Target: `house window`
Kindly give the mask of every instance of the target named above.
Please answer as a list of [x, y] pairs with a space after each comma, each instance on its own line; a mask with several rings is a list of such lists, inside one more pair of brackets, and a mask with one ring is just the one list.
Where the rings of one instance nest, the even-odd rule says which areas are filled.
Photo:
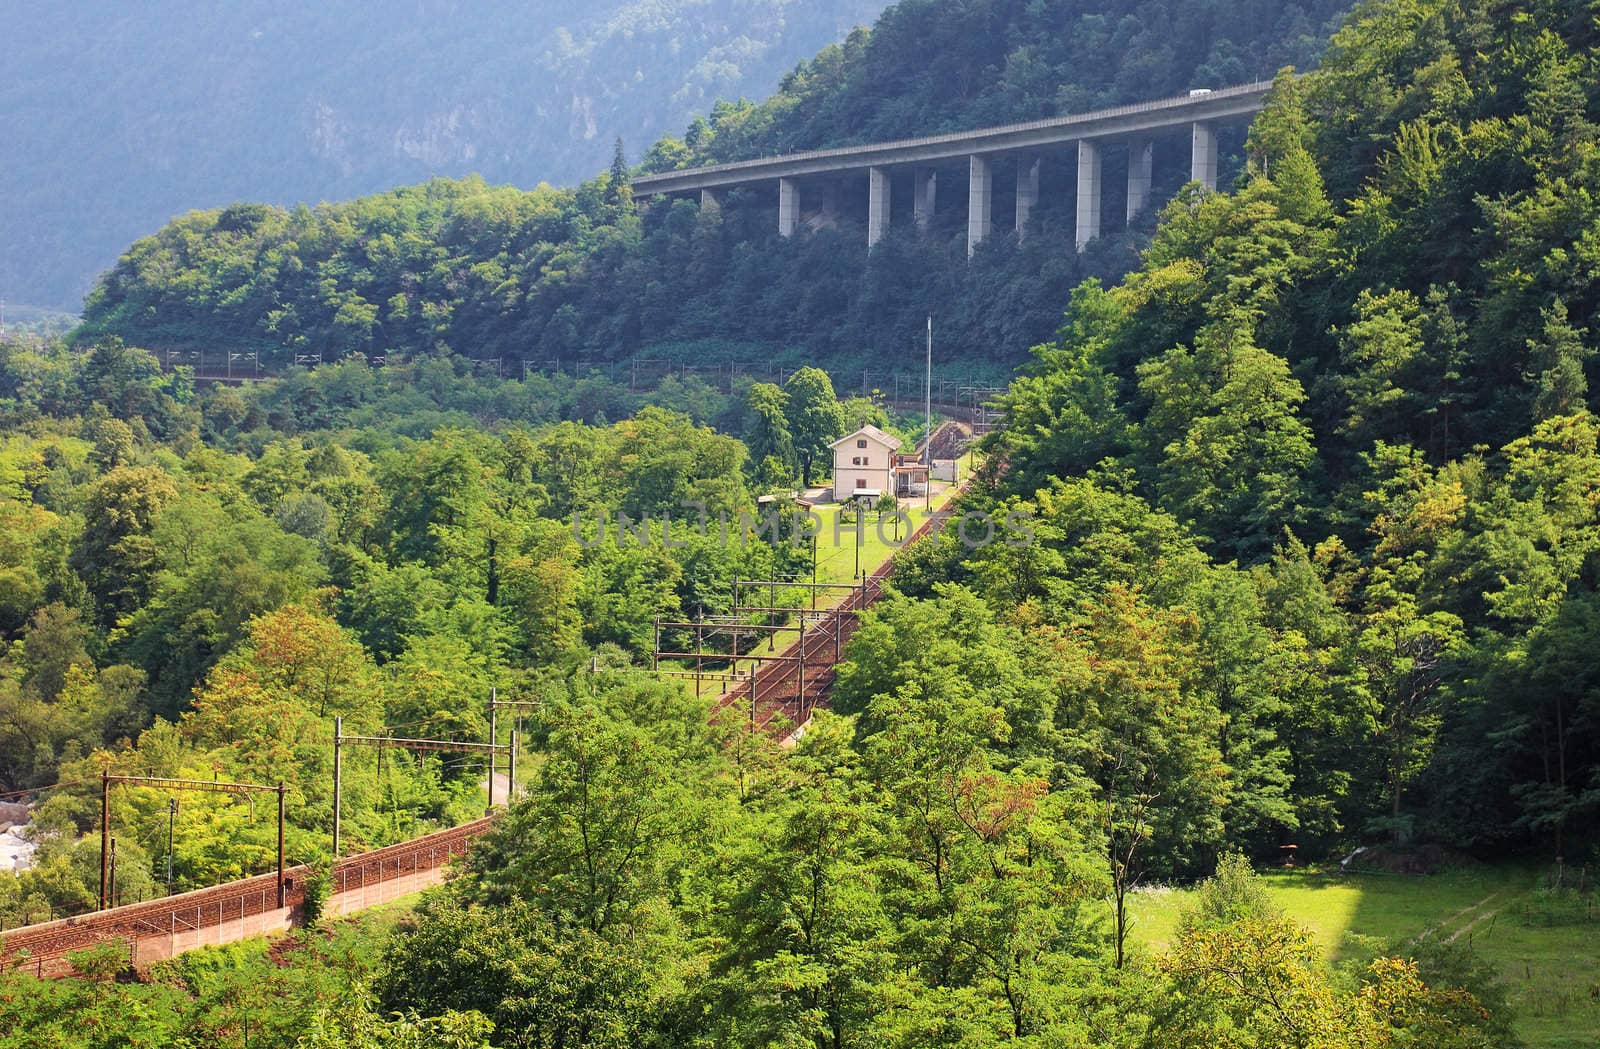
[[856, 478], [855, 488], [861, 489], [866, 487], [866, 479], [862, 478]]
[[863, 448], [863, 449], [867, 447], [867, 443], [866, 439], [858, 439], [856, 445], [857, 448]]
[[852, 466], [870, 466], [870, 461], [868, 457], [857, 456], [852, 458]]

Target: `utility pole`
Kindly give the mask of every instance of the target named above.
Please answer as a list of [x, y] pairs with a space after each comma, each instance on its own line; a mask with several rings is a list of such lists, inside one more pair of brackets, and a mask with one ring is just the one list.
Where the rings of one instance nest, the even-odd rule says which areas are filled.
[[862, 534], [864, 523], [864, 510], [858, 499], [855, 510], [855, 545], [854, 549], [855, 565], [854, 574], [859, 576], [861, 572], [860, 563], [860, 558], [862, 542]]
[[491, 748], [488, 753], [488, 764], [489, 772], [487, 786], [487, 807], [485, 815], [491, 815], [494, 808], [494, 797], [495, 793], [494, 784], [495, 767], [493, 738], [491, 741]]
[[285, 875], [285, 810], [286, 792], [283, 782], [279, 781], [276, 788], [278, 804], [277, 865], [278, 905], [280, 909], [285, 908], [287, 889]]
[[812, 581], [810, 606], [812, 611], [816, 611], [816, 600], [818, 573], [818, 535], [814, 532], [811, 537]]
[[166, 862], [166, 884], [167, 896], [172, 894], [173, 872], [174, 823], [177, 810], [177, 798], [169, 798], [168, 843]]
[[338, 859], [340, 848], [340, 832], [342, 781], [342, 715], [335, 715], [335, 726], [333, 774], [333, 793], [332, 852], [334, 860]]
[[103, 910], [107, 907], [109, 887], [109, 870], [108, 865], [110, 849], [109, 824], [109, 798], [110, 780], [108, 771], [102, 772], [101, 844], [101, 857], [99, 909]]
[[804, 719], [806, 698], [805, 693], [806, 623], [803, 614], [800, 618], [800, 634], [797, 665], [797, 712], [801, 719]]
[[508, 797], [507, 801], [508, 807], [513, 804], [516, 791], [516, 759], [519, 742], [519, 731], [514, 727], [511, 732], [508, 762]]
[[[145, 776], [111, 775], [108, 770], [102, 772], [101, 843], [101, 886], [100, 909], [105, 909], [114, 895], [115, 840], [109, 833], [109, 808], [110, 786], [114, 783], [137, 785], [175, 791], [192, 790], [243, 795], [274, 791], [278, 796], [278, 870], [280, 907], [285, 896], [284, 866], [285, 862], [285, 811], [286, 788], [281, 780], [276, 786], [256, 784]], [[171, 879], [170, 860], [173, 837], [171, 814], [176, 812], [175, 803], [169, 810], [169, 884]]]

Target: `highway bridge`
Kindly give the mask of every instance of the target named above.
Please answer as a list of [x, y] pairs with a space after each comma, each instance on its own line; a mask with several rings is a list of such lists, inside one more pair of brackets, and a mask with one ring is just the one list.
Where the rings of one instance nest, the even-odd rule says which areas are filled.
[[742, 187], [776, 188], [779, 234], [788, 237], [801, 228], [808, 208], [827, 207], [841, 183], [866, 181], [868, 201], [866, 235], [869, 250], [883, 238], [890, 226], [896, 181], [909, 184], [914, 222], [925, 230], [935, 214], [939, 171], [958, 164], [967, 167], [967, 239], [969, 256], [991, 234], [996, 162], [1015, 168], [1015, 231], [1024, 236], [1041, 196], [1041, 164], [1076, 153], [1076, 243], [1080, 251], [1101, 232], [1102, 155], [1107, 149], [1127, 151], [1126, 217], [1130, 221], [1150, 205], [1155, 138], [1187, 131], [1190, 144], [1190, 180], [1215, 189], [1218, 164], [1217, 129], [1221, 125], [1246, 121], [1262, 108], [1270, 82], [1257, 82], [1166, 99], [1047, 119], [918, 138], [806, 152], [641, 176], [631, 182], [635, 199], [698, 194], [703, 208], [718, 206], [718, 193]]

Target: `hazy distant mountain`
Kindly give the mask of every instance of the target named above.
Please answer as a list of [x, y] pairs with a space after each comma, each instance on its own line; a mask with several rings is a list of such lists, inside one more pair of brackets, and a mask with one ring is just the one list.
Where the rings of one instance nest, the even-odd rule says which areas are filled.
[[571, 182], [604, 169], [619, 134], [633, 159], [664, 132], [677, 131], [718, 98], [765, 97], [794, 63], [876, 16], [888, 0], [423, 0], [383, 5], [337, 0], [263, 0], [40, 3], [0, 0], [0, 299], [74, 308], [92, 280], [137, 236], [154, 231], [175, 213], [246, 199], [286, 203], [340, 199], [440, 174], [481, 173], [492, 182]]

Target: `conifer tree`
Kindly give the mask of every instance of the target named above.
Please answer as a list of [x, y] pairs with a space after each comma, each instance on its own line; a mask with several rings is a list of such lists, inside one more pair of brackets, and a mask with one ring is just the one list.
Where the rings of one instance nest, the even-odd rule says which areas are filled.
[[1535, 422], [1541, 422], [1554, 416], [1572, 414], [1586, 405], [1587, 385], [1583, 364], [1593, 351], [1582, 343], [1583, 332], [1568, 323], [1566, 304], [1558, 297], [1549, 309], [1541, 311], [1543, 330], [1541, 338], [1528, 340], [1535, 390], [1533, 413]]
[[632, 200], [631, 179], [625, 155], [623, 139], [619, 136], [615, 141], [613, 158], [610, 165], [605, 200], [609, 204], [621, 207], [630, 204]]

